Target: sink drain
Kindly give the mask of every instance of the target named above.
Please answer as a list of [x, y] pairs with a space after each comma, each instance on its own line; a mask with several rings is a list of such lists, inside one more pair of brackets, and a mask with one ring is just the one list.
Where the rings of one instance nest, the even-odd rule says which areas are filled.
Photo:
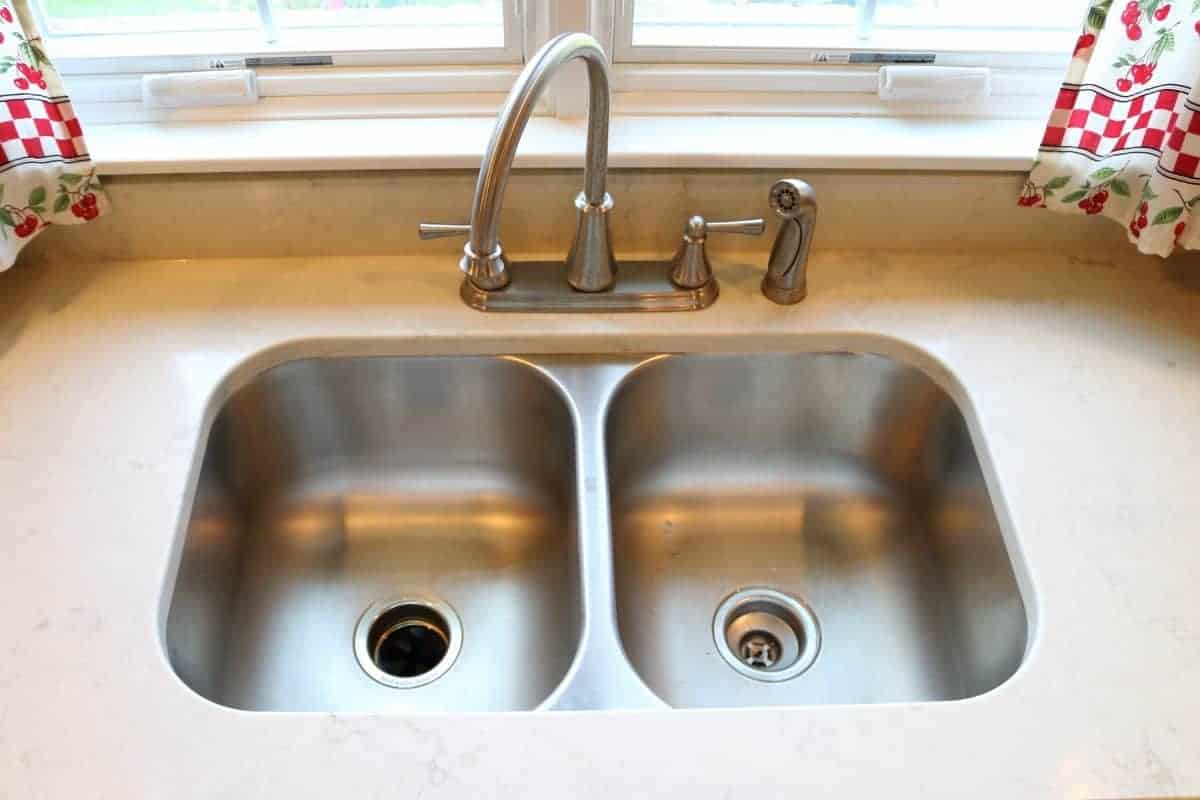
[[741, 590], [726, 598], [719, 607], [714, 618], [713, 633], [718, 652], [731, 667], [746, 677], [765, 682], [781, 682], [796, 677], [812, 666], [820, 650], [821, 638], [819, 625], [813, 611], [799, 599], [770, 588], [760, 587]]
[[354, 653], [361, 667], [374, 680], [393, 688], [413, 688], [425, 685], [444, 675], [453, 664], [461, 648], [462, 626], [457, 615], [449, 605], [435, 600], [398, 599], [376, 602], [366, 609], [356, 627], [354, 637]]

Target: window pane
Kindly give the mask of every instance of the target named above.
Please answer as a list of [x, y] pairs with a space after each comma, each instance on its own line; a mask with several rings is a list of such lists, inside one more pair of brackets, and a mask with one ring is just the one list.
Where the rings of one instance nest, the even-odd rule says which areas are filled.
[[284, 29], [310, 30], [315, 29], [349, 32], [361, 37], [361, 49], [385, 48], [390, 49], [431, 48], [442, 49], [504, 47], [503, 0], [273, 0], [277, 22]]
[[[857, 38], [859, 6], [867, 10], [868, 0], [863, 0], [770, 0], [635, 0], [632, 39], [633, 46], [753, 48], [842, 48], [885, 46], [891, 48], [969, 50], [999, 48], [1009, 50], [1038, 50], [1058, 45], [1055, 38], [1046, 39], [1048, 31], [1077, 30], [1082, 21], [1087, 0], [876, 0], [873, 26], [867, 27], [878, 35], [867, 40]], [[954, 39], [951, 31], [975, 32], [970, 39]]]
[[50, 34], [64, 35], [108, 33], [139, 33], [173, 31], [226, 30], [253, 28], [259, 26], [255, 0], [41, 0]]
[[823, 42], [833, 30], [842, 36], [853, 30], [856, 14], [853, 0], [681, 0], [636, 0], [634, 11], [633, 42], [635, 46], [809, 47]]
[[912, 26], [932, 28], [993, 28], [1040, 29], [1079, 28], [1084, 18], [1084, 6], [1073, 0], [1005, 0], [1001, 2], [985, 2], [981, 0], [878, 0], [876, 26]]

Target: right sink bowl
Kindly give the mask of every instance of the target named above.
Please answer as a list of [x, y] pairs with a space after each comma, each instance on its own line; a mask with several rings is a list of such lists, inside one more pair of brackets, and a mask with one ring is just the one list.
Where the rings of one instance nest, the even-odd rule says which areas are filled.
[[955, 401], [925, 373], [883, 357], [848, 353], [665, 357], [640, 366], [619, 387], [608, 410], [607, 445], [618, 621], [623, 647], [645, 684], [675, 708], [930, 701], [968, 698], [994, 689], [1015, 673], [1026, 651], [1027, 614], [971, 436]]

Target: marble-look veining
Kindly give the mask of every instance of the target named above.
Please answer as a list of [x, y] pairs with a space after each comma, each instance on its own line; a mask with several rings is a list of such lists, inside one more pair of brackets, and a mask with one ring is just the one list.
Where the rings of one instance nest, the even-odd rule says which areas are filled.
[[[0, 277], [0, 506], [3, 510], [0, 592], [6, 633], [0, 665], [0, 796], [15, 798], [430, 798], [797, 797], [992, 798], [1170, 797], [1200, 794], [1200, 625], [1197, 621], [1200, 499], [1200, 295], [1194, 285], [1165, 277], [1158, 263], [1046, 252], [910, 252], [825, 249], [813, 254], [809, 300], [789, 309], [766, 302], [758, 292], [762, 263], [717, 263], [722, 298], [708, 311], [671, 315], [483, 315], [457, 300], [458, 275], [444, 255], [25, 264]], [[164, 603], [205, 421], [228, 378], [294, 355], [332, 352], [413, 354], [820, 349], [879, 350], [954, 375], [985, 444], [990, 479], [1003, 496], [1033, 615], [1033, 646], [1019, 674], [998, 689], [968, 702], [701, 711], [478, 714], [301, 714], [237, 712], [202, 699], [178, 682], [161, 650]]]

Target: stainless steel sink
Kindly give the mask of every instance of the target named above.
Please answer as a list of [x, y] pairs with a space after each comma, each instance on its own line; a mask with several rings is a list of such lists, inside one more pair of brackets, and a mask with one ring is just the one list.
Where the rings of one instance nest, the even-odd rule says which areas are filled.
[[[1026, 645], [1026, 614], [967, 426], [951, 397], [923, 373], [885, 358], [845, 354], [666, 358], [643, 366], [620, 387], [609, 411], [607, 437], [619, 627], [627, 654], [650, 689], [672, 706], [705, 707], [952, 700], [985, 693], [1015, 673]], [[768, 651], [754, 666], [729, 663], [754, 658], [759, 641], [722, 643], [723, 621], [713, 613], [734, 591], [760, 586], [798, 600], [813, 618], [809, 626], [790, 625], [819, 652], [800, 676], [777, 682], [773, 671], [788, 667]], [[758, 613], [773, 611], [769, 597], [757, 606]]]
[[918, 369], [879, 356], [797, 353], [768, 355], [485, 358], [320, 358], [283, 363], [243, 383], [219, 409], [206, 439], [164, 633], [170, 662], [185, 683], [210, 700], [239, 709], [283, 711], [451, 711], [713, 707], [949, 700], [985, 693], [1010, 677], [1022, 661], [1028, 636], [1025, 608], [972, 436], [951, 396]]
[[[236, 392], [216, 416], [208, 440], [166, 629], [168, 657], [182, 679], [204, 697], [235, 708], [262, 710], [496, 710], [533, 708], [546, 699], [567, 671], [579, 643], [581, 620], [577, 566], [574, 432], [569, 405], [549, 380], [527, 365], [508, 360], [356, 358], [296, 361], [269, 370]], [[417, 689], [399, 689], [374, 679], [351, 647], [356, 626], [368, 607], [394, 599], [445, 604], [458, 616], [461, 650], [444, 676]]]

